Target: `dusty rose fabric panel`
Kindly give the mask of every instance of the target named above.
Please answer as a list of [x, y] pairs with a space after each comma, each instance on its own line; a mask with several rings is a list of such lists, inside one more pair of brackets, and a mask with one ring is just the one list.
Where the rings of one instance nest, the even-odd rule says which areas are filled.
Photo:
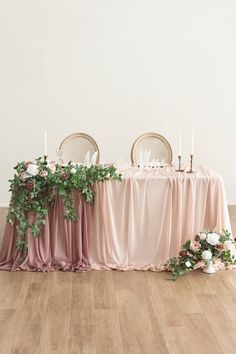
[[15, 225], [13, 226], [8, 223], [7, 223], [5, 227], [4, 235], [1, 248], [0, 255], [0, 270], [11, 270], [15, 261], [16, 263], [20, 262], [20, 255], [17, 251], [15, 245]]
[[[28, 251], [26, 256], [22, 260], [22, 256], [15, 250], [15, 227], [8, 224], [6, 226], [3, 242], [0, 254], [0, 269], [5, 270], [47, 271], [56, 270], [70, 271], [75, 270], [88, 270], [90, 267], [88, 256], [91, 238], [90, 231], [90, 206], [80, 196], [78, 192], [74, 192], [74, 201], [78, 220], [77, 224], [64, 218], [64, 209], [62, 200], [58, 197], [47, 218], [47, 223], [43, 228], [39, 237], [35, 240], [29, 232], [28, 239]], [[31, 220], [35, 217], [32, 215]]]
[[110, 181], [96, 185], [96, 196], [92, 220], [93, 225], [90, 261], [93, 268], [98, 269], [115, 269], [126, 270], [131, 269], [160, 270], [164, 262], [171, 257], [177, 256], [180, 248], [185, 240], [192, 238], [203, 229], [216, 229], [220, 231], [225, 228], [231, 231], [227, 206], [222, 178], [213, 171], [202, 167], [196, 174], [178, 174], [171, 168], [165, 168], [158, 171], [145, 171], [134, 169], [123, 171], [123, 182]]

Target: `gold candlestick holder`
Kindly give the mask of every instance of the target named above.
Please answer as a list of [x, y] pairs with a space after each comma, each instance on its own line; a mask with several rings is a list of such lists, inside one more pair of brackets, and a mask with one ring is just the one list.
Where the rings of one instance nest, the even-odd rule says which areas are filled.
[[179, 159], [178, 166], [178, 170], [175, 171], [178, 172], [183, 172], [184, 170], [183, 171], [181, 162], [182, 156], [180, 155], [178, 155], [178, 161]]
[[193, 168], [193, 159], [194, 155], [192, 154], [190, 154], [190, 170], [186, 172], [189, 173], [194, 173]]

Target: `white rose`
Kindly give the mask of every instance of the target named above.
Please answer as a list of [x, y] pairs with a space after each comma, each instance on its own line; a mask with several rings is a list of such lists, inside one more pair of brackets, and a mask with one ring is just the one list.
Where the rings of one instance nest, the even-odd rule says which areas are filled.
[[199, 236], [200, 236], [200, 240], [202, 240], [206, 239], [207, 235], [204, 233], [200, 233]]
[[202, 259], [206, 261], [211, 260], [212, 256], [212, 255], [211, 251], [206, 250], [202, 252]]
[[189, 267], [187, 268], [191, 267], [191, 265], [190, 261], [186, 261], [185, 263], [186, 267]]
[[36, 166], [38, 165], [33, 164], [29, 164], [27, 168], [27, 173], [32, 176], [34, 176], [38, 175], [39, 171], [38, 167]]
[[212, 245], [214, 246], [219, 243], [219, 238], [220, 238], [219, 234], [218, 234], [214, 232], [210, 233], [207, 236], [207, 242]]
[[73, 167], [71, 170], [72, 175], [73, 174], [76, 173], [77, 169], [76, 171], [76, 168]]

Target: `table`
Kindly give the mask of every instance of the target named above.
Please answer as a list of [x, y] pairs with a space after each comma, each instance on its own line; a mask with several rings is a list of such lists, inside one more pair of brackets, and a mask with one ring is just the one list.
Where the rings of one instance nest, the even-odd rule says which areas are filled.
[[38, 239], [34, 239], [30, 233], [28, 237], [28, 253], [22, 257], [15, 249], [15, 225], [6, 225], [2, 248], [0, 254], [0, 269], [7, 270], [52, 271], [50, 270], [81, 271], [92, 269], [145, 270], [161, 270], [164, 262], [171, 257], [177, 256], [180, 248], [185, 240], [194, 238], [197, 233], [205, 229], [221, 231], [223, 228], [231, 231], [223, 181], [219, 175], [211, 169], [202, 166], [195, 174], [178, 173], [171, 167], [157, 169], [142, 170], [137, 168], [130, 168], [122, 170], [123, 178], [122, 182], [111, 180], [102, 183], [98, 183], [94, 186], [96, 193], [94, 205], [88, 205], [83, 199], [78, 191], [74, 192], [75, 207], [79, 218], [77, 223], [64, 219], [63, 201], [58, 197], [56, 203], [49, 212], [47, 223], [43, 228]]
[[231, 231], [230, 223], [224, 188], [223, 180], [216, 172], [206, 167], [199, 168], [197, 172], [192, 174], [184, 173], [177, 173], [171, 166], [156, 170], [143, 170], [136, 168], [129, 169], [122, 171], [123, 180], [120, 184], [109, 181], [104, 184], [96, 184], [96, 193], [97, 193], [93, 210], [92, 223], [92, 241], [89, 259], [93, 269], [146, 270], [161, 270], [164, 262], [168, 259], [177, 255], [183, 243], [188, 239], [193, 239], [197, 233], [205, 229], [222, 231], [223, 228]]

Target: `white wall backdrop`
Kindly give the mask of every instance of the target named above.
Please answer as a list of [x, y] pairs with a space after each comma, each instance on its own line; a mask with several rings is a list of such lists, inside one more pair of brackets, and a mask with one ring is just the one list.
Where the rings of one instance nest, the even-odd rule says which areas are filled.
[[12, 168], [18, 160], [31, 159], [43, 154], [43, 131], [47, 128], [50, 157], [56, 158], [55, 152], [62, 139], [68, 134], [79, 131], [91, 134], [100, 145], [103, 161], [114, 161], [121, 153], [128, 161], [133, 140], [143, 132], [159, 132], [168, 138], [176, 154], [178, 142], [178, 131], [182, 131], [185, 160], [188, 159], [192, 128], [196, 130], [196, 149], [197, 161], [213, 167], [224, 177], [229, 204], [236, 204], [236, 23], [236, 0], [45, 0], [0, 0], [0, 148], [1, 154], [0, 205], [9, 203], [8, 180], [13, 172]]

